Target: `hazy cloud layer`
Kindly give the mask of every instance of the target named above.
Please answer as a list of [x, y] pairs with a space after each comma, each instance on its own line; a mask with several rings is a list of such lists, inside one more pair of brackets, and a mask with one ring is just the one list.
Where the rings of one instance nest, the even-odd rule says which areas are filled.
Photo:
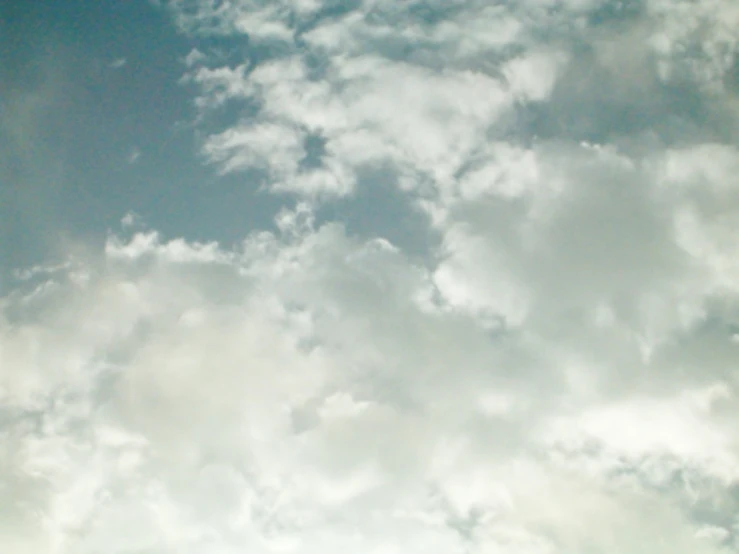
[[[347, 4], [306, 0], [217, 2], [174, 0], [165, 5], [194, 48], [183, 62], [183, 83], [194, 87], [203, 162], [285, 199], [273, 230], [255, 230], [236, 248], [164, 238], [130, 213], [100, 252], [80, 249], [64, 265], [19, 271], [17, 288], [0, 301], [0, 546], [11, 553], [367, 553], [706, 554], [739, 551], [736, 365], [739, 358], [739, 207], [737, 129], [739, 9], [727, 1], [562, 2], [360, 1]], [[391, 198], [420, 226], [407, 244], [393, 244], [394, 226], [364, 191], [379, 187], [398, 191]], [[213, 46], [212, 36], [239, 38], [241, 47], [227, 54]], [[365, 215], [361, 231], [336, 206]]]

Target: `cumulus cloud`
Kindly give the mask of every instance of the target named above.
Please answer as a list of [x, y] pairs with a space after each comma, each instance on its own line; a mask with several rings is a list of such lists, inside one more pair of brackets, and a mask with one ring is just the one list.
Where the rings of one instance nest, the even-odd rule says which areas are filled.
[[[728, 514], [694, 512], [696, 497], [706, 504], [731, 502], [730, 487], [737, 477], [737, 451], [730, 424], [735, 411], [733, 385], [706, 356], [698, 357], [687, 378], [656, 362], [648, 366], [628, 354], [639, 342], [614, 315], [578, 325], [590, 340], [549, 335], [534, 324], [491, 336], [483, 320], [445, 298], [434, 272], [412, 263], [386, 240], [357, 241], [335, 224], [314, 227], [307, 206], [279, 217], [281, 232], [251, 235], [237, 251], [179, 240], [165, 241], [151, 230], [110, 238], [101, 258], [26, 275], [27, 286], [3, 300], [2, 354], [4, 435], [3, 478], [11, 501], [5, 506], [4, 538], [17, 551], [93, 552], [113, 545], [120, 551], [321, 551], [354, 548], [364, 551], [577, 551], [617, 552], [644, 546], [656, 552], [720, 552], [714, 534], [699, 533], [707, 524], [733, 534]], [[640, 372], [671, 372], [672, 386], [651, 386], [618, 362], [642, 363]], [[701, 338], [688, 336], [664, 349], [691, 350]], [[602, 378], [611, 370], [610, 379], [630, 379], [620, 392]]]
[[[492, 6], [486, 2], [365, 1], [350, 3], [173, 0], [167, 4], [175, 22], [194, 43], [182, 81], [195, 85], [203, 158], [221, 173], [237, 173], [287, 200], [271, 230], [253, 230], [237, 248], [163, 237], [131, 213], [98, 253], [17, 274], [17, 286], [0, 303], [0, 486], [6, 499], [0, 512], [0, 544], [10, 552], [140, 552], [593, 553], [717, 553], [737, 551], [739, 453], [736, 435], [739, 274], [736, 122], [736, 11], [730, 2], [522, 2]], [[381, 224], [362, 234], [325, 216], [325, 210], [375, 187], [397, 189], [397, 198], [423, 217], [423, 256], [412, 256]], [[198, 37], [217, 35], [247, 37], [248, 55], [228, 65]]]

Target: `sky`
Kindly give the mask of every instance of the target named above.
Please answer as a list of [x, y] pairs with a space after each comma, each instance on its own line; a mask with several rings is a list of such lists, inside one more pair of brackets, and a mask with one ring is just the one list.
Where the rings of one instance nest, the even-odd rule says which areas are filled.
[[0, 552], [11, 554], [727, 554], [739, 552], [739, 242], [739, 4], [731, 0], [127, 0], [0, 3]]

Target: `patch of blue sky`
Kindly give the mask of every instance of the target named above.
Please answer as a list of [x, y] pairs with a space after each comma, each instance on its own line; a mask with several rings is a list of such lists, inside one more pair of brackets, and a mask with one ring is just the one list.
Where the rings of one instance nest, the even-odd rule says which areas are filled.
[[[168, 236], [182, 236], [196, 240], [219, 240], [229, 244], [239, 240], [254, 228], [269, 226], [280, 201], [259, 194], [247, 175], [218, 178], [212, 169], [201, 164], [191, 88], [179, 81], [185, 69], [183, 61], [194, 45], [178, 33], [165, 12], [145, 2], [71, 2], [41, 1], [12, 7], [4, 20], [4, 29], [0, 42], [6, 61], [0, 81], [3, 141], [0, 145], [0, 195], [0, 233], [3, 237], [0, 267], [6, 279], [11, 270], [38, 263], [47, 256], [60, 256], [61, 240], [82, 240], [101, 245], [107, 229], [116, 229], [124, 215], [131, 210]], [[236, 48], [245, 41], [201, 37], [196, 44], [210, 53], [222, 52], [224, 56], [244, 56]]]

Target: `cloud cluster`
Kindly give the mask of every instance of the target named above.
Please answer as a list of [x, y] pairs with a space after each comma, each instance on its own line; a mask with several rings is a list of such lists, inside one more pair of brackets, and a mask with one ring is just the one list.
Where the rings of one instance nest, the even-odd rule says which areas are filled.
[[[203, 156], [223, 173], [243, 171], [266, 189], [296, 201], [276, 217], [274, 231], [254, 230], [237, 248], [164, 239], [131, 214], [102, 252], [18, 274], [19, 286], [0, 303], [0, 504], [0, 546], [11, 553], [383, 553], [619, 554], [625, 552], [712, 554], [737, 552], [739, 460], [736, 362], [739, 351], [739, 209], [736, 81], [737, 9], [727, 0], [689, 2], [525, 1], [514, 3], [367, 0], [354, 2], [173, 0], [167, 5], [184, 34], [247, 37], [248, 55], [229, 65], [203, 42], [187, 57], [185, 81], [196, 85]], [[379, 226], [366, 235], [321, 217], [321, 209], [379, 186], [397, 189], [408, 208], [423, 215], [427, 251], [419, 258], [387, 240], [392, 230]]]
[[[706, 318], [653, 347], [652, 363], [640, 358], [640, 339], [628, 322], [606, 308], [579, 323], [562, 314], [557, 331], [527, 315], [516, 328], [493, 330], [465, 307], [446, 299], [436, 271], [417, 266], [384, 240], [359, 242], [334, 223], [314, 228], [306, 209], [281, 213], [279, 234], [254, 234], [235, 252], [212, 245], [161, 240], [153, 231], [111, 238], [101, 258], [27, 276], [28, 286], [3, 300], [2, 359], [4, 508], [3, 539], [12, 552], [241, 552], [318, 552], [354, 549], [365, 552], [615, 552], [643, 548], [656, 552], [718, 552], [733, 541], [732, 485], [737, 478], [734, 386], [728, 374], [736, 350], [721, 329], [706, 329]], [[578, 307], [565, 293], [555, 304]]]
[[[476, 2], [373, 2], [328, 6], [314, 2], [223, 2], [217, 10], [211, 4], [171, 2], [183, 28], [247, 36], [255, 53], [238, 65], [208, 64], [204, 56], [187, 77], [202, 88], [197, 104], [204, 110], [216, 109], [227, 101], [248, 103], [242, 122], [210, 136], [204, 154], [225, 172], [247, 167], [277, 170], [268, 186], [311, 196], [349, 194], [368, 165], [389, 166], [405, 187], [446, 189], [477, 160], [486, 157], [479, 147], [497, 138], [528, 146], [532, 139], [635, 142], [631, 147], [643, 150], [678, 142], [734, 137], [725, 120], [736, 122], [736, 26], [730, 25], [737, 12], [730, 3], [688, 2], [643, 2], [623, 5], [615, 2], [514, 3], [494, 6]], [[325, 142], [319, 162], [305, 169], [300, 162], [308, 155], [303, 142], [316, 135]]]

